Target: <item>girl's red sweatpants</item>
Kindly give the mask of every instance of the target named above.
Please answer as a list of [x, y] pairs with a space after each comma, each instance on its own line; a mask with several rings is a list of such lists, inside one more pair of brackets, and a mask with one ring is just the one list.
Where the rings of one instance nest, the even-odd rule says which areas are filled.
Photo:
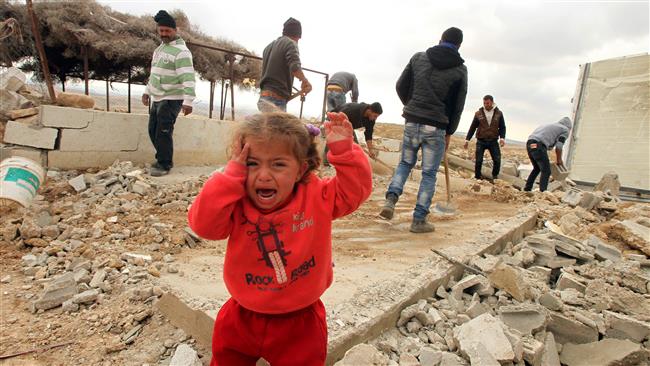
[[254, 366], [259, 358], [263, 358], [273, 366], [316, 365], [322, 366], [325, 362], [327, 351], [327, 329], [325, 308], [320, 300], [305, 308], [285, 314], [266, 314], [254, 312], [243, 307], [231, 297], [220, 309], [215, 322], [212, 341], [212, 353], [211, 366]]

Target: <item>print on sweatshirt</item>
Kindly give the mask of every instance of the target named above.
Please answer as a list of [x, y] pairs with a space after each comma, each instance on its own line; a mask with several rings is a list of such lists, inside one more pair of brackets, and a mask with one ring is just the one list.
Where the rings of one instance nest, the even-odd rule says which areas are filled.
[[[260, 261], [264, 261], [267, 267], [273, 269], [275, 276], [264, 275], [249, 273], [245, 273], [245, 280], [247, 285], [253, 285], [257, 286], [259, 290], [280, 290], [288, 285], [309, 274], [311, 268], [316, 267], [316, 261], [313, 255], [307, 260], [291, 271], [290, 275], [286, 272], [289, 265], [288, 257], [292, 251], [286, 251], [284, 245], [281, 235], [283, 231], [283, 220], [277, 220], [276, 224], [272, 220], [280, 215], [274, 215], [271, 218], [263, 216], [259, 217], [257, 222], [252, 222], [244, 217], [244, 222], [247, 227], [246, 233], [256, 245], [261, 256]], [[291, 215], [293, 219], [292, 228], [293, 233], [300, 231], [313, 226], [314, 218], [306, 219], [303, 211]]]

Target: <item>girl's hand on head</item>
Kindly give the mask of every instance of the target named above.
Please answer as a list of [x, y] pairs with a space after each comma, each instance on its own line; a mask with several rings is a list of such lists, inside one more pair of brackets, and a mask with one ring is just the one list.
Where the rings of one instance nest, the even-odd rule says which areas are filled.
[[250, 147], [248, 143], [243, 144], [243, 141], [233, 143], [232, 151], [231, 160], [243, 165], [246, 166], [247, 162], [247, 159]]
[[352, 126], [347, 117], [344, 113], [340, 112], [328, 112], [327, 114], [329, 121], [325, 121], [324, 125], [326, 133], [326, 140], [328, 144], [339, 141], [352, 138], [353, 130]]

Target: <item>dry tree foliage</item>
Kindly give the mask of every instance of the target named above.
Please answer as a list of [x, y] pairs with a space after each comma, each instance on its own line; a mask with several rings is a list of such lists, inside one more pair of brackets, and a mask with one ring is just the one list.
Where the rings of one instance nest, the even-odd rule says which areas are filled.
[[[147, 79], [152, 53], [160, 43], [152, 16], [148, 15], [139, 17], [114, 11], [91, 0], [78, 1], [36, 1], [34, 6], [51, 73], [62, 81], [68, 78], [83, 79], [83, 53], [84, 45], [88, 53], [90, 79], [125, 81], [130, 69], [133, 82], [143, 82]], [[42, 78], [32, 34], [31, 26], [26, 7], [23, 3], [0, 0], [0, 21], [13, 17], [17, 20], [26, 41], [21, 44], [11, 37], [0, 40], [0, 65], [8, 65], [19, 62], [25, 71], [34, 71], [37, 78]], [[229, 55], [223, 52], [197, 47], [189, 47], [193, 55], [195, 69], [202, 79], [212, 81], [230, 78]], [[208, 44], [239, 52], [251, 54], [247, 49], [231, 41], [208, 36], [190, 23], [186, 15], [180, 9], [169, 12], [176, 18], [180, 36], [185, 40]], [[235, 84], [244, 87], [249, 87], [247, 83], [241, 84], [246, 79], [257, 79], [261, 72], [261, 62], [255, 59], [237, 57], [234, 62], [233, 77]]]

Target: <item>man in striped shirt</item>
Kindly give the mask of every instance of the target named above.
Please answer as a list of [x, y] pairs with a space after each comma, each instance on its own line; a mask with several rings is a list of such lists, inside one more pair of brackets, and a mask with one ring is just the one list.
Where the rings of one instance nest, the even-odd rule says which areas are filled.
[[163, 43], [154, 51], [151, 66], [150, 77], [145, 92], [142, 96], [143, 104], [149, 106], [150, 99], [154, 99], [150, 111], [148, 133], [156, 151], [156, 161], [152, 166], [149, 173], [153, 176], [160, 176], [168, 174], [173, 165], [173, 129], [178, 114], [182, 110], [184, 115], [192, 114], [192, 102], [195, 97], [195, 74], [193, 66], [192, 54], [186, 46], [184, 41], [177, 35], [176, 22], [166, 11], [160, 10], [153, 19], [158, 23], [157, 31]]

